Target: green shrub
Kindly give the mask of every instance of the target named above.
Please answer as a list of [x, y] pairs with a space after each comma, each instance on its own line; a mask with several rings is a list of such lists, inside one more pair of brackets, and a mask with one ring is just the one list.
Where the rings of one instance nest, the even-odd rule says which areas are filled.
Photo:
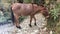
[[49, 13], [50, 13], [50, 18], [48, 19], [47, 28], [51, 30], [54, 30], [56, 34], [56, 31], [57, 27], [56, 29], [58, 22], [59, 24], [59, 18], [60, 18], [58, 13], [60, 12], [60, 4], [58, 4], [52, 9], [51, 9]]

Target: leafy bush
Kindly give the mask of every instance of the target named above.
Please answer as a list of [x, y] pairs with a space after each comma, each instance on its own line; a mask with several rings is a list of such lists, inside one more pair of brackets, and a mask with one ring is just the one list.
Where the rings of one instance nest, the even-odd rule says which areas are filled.
[[56, 32], [57, 27], [56, 29], [58, 22], [59, 24], [59, 17], [60, 19], [59, 15], [60, 9], [60, 4], [56, 4], [58, 5], [54, 5], [56, 6], [52, 9], [51, 9], [49, 13], [50, 13], [50, 18], [48, 19], [47, 28]]

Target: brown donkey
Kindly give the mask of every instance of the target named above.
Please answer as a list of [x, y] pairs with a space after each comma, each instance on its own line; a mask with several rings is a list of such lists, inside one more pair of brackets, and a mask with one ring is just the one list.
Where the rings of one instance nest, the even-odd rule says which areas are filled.
[[12, 11], [12, 17], [13, 21], [16, 26], [16, 27], [21, 29], [20, 25], [19, 24], [19, 19], [18, 21], [20, 15], [21, 16], [30, 16], [30, 22], [29, 26], [31, 27], [33, 26], [31, 26], [32, 18], [35, 20], [35, 26], [36, 24], [36, 19], [34, 15], [38, 13], [42, 13], [45, 17], [48, 17], [49, 16], [47, 8], [42, 5], [39, 6], [35, 4], [29, 4], [19, 3], [15, 3], [11, 5], [11, 11], [12, 9], [11, 13]]

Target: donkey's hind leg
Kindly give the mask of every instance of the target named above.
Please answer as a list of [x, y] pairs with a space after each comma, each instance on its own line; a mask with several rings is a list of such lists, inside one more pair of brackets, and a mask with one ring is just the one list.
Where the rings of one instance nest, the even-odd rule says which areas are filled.
[[14, 15], [15, 17], [15, 24], [17, 28], [21, 29], [20, 25], [19, 24], [19, 19], [18, 21], [19, 17], [18, 15]]

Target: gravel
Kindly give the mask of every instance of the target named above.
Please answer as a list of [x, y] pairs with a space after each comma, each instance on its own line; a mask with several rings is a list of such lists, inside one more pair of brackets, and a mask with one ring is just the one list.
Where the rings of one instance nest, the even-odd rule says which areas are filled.
[[42, 29], [42, 26], [43, 28], [46, 24], [45, 18], [40, 14], [38, 14], [34, 16], [38, 19], [37, 20], [36, 23], [37, 21], [37, 26], [34, 25], [34, 20], [32, 21], [32, 25], [31, 29], [28, 25], [29, 23], [29, 19], [30, 19], [28, 15], [27, 19], [23, 19], [25, 20], [19, 25], [23, 28], [21, 29], [16, 28], [12, 23], [11, 23], [3, 25], [0, 25], [0, 34], [44, 34], [42, 33], [47, 34], [46, 31], [46, 27]]

